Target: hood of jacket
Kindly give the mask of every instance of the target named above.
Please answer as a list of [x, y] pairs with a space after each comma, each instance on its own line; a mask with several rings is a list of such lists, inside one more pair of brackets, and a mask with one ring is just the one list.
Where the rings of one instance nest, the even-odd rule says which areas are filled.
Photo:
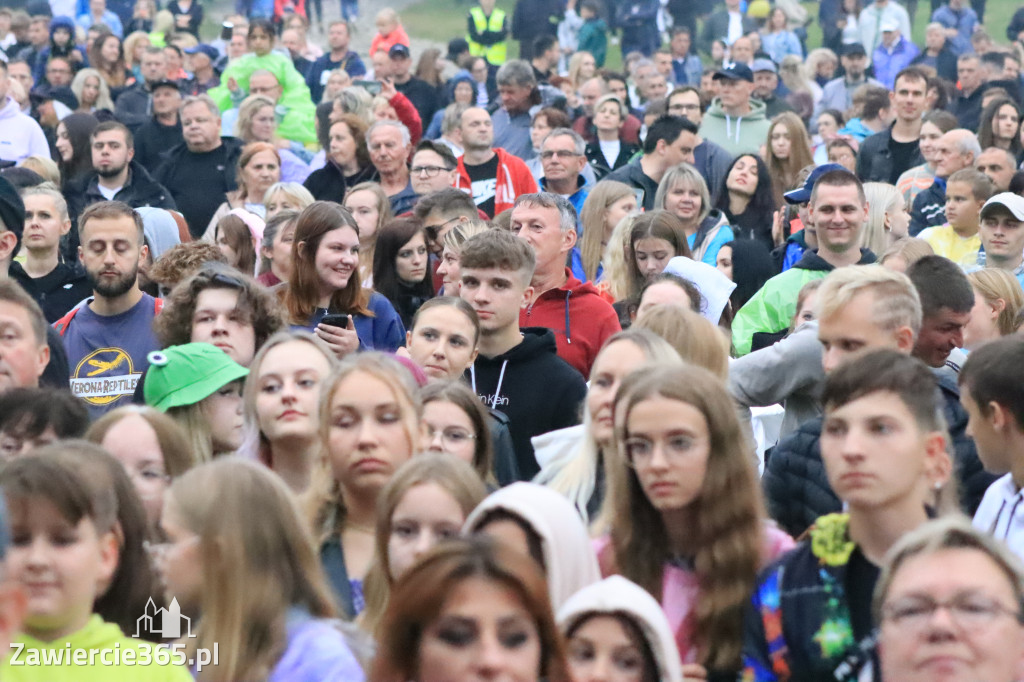
[[552, 606], [556, 610], [578, 591], [600, 580], [600, 572], [596, 557], [591, 547], [589, 535], [578, 512], [564, 496], [544, 486], [532, 483], [518, 482], [492, 493], [471, 512], [464, 525], [463, 531], [469, 533], [477, 530], [491, 511], [504, 510], [522, 519], [540, 538]]
[[[792, 267], [800, 269], [815, 271], [823, 271], [827, 272], [835, 269], [832, 265], [819, 256], [816, 250], [805, 250], [801, 259]], [[866, 248], [860, 248], [861, 257], [856, 264], [858, 265], [871, 264], [876, 262], [876, 255]]]
[[550, 329], [539, 327], [522, 328], [523, 341], [503, 354], [490, 358], [479, 355], [475, 363], [477, 365], [500, 365], [506, 361], [515, 363], [527, 361], [541, 355], [549, 353], [556, 353], [557, 348], [554, 333]]
[[21, 114], [22, 114], [20, 106], [12, 97], [8, 96], [0, 109], [0, 120], [13, 118]]
[[652, 653], [658, 669], [657, 679], [663, 682], [682, 682], [681, 659], [672, 629], [661, 606], [648, 592], [631, 581], [619, 575], [614, 575], [582, 589], [565, 602], [557, 612], [557, 622], [562, 633], [566, 634], [590, 617], [598, 615], [626, 616], [642, 634]]

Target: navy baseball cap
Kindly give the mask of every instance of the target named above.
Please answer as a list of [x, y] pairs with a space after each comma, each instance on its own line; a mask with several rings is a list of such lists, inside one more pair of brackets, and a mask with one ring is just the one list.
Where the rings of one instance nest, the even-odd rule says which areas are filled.
[[812, 189], [819, 178], [826, 173], [833, 171], [843, 171], [849, 173], [848, 169], [841, 165], [836, 163], [828, 163], [815, 168], [807, 178], [803, 186], [800, 188], [786, 192], [783, 196], [787, 203], [794, 204], [801, 204], [808, 203], [810, 200]]
[[388, 53], [389, 57], [393, 59], [400, 58], [409, 58], [411, 55], [410, 48], [402, 44], [395, 44], [390, 49]]
[[183, 52], [191, 55], [199, 53], [206, 55], [211, 61], [216, 62], [220, 57], [219, 52], [212, 46], [208, 44], [200, 44], [193, 47], [187, 48]]
[[744, 80], [753, 83], [753, 73], [750, 67], [745, 64], [739, 63], [734, 63], [728, 67], [718, 70], [713, 76], [713, 80], [723, 79], [734, 80]]

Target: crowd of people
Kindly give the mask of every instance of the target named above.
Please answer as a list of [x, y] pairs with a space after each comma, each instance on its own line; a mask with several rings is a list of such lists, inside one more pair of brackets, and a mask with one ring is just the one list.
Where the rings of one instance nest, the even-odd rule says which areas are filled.
[[[1003, 45], [986, 30], [984, 0], [932, 0], [922, 46], [912, 40], [917, 0], [823, 0], [816, 18], [793, 0], [518, 0], [510, 13], [485, 0], [467, 5], [464, 35], [414, 56], [399, 13], [379, 8], [368, 53], [352, 49], [358, 1], [341, 0], [342, 19], [325, 21], [322, 1], [237, 2], [215, 36], [199, 1], [33, 0], [0, 9], [0, 670], [3, 680], [114, 680], [459, 682], [480, 679], [656, 682], [826, 680], [1022, 682], [1024, 674], [1024, 344], [1024, 8], [1014, 14]], [[817, 20], [823, 44], [807, 43]]]

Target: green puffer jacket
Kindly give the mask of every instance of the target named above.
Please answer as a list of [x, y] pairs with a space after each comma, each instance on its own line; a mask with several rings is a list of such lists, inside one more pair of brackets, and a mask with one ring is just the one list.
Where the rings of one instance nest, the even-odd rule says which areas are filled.
[[[796, 310], [797, 298], [802, 287], [809, 281], [825, 277], [835, 267], [817, 255], [817, 251], [806, 251], [801, 259], [792, 268], [772, 278], [737, 312], [732, 325], [733, 343], [737, 356], [745, 355], [750, 352], [755, 334], [777, 334], [788, 329]], [[874, 263], [877, 257], [868, 249], [861, 249], [861, 256], [858, 265]]]

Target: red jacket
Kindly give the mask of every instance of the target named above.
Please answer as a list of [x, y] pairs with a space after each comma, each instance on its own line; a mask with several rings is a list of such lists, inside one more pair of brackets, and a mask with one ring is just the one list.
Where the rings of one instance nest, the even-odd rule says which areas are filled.
[[588, 379], [592, 364], [607, 338], [621, 330], [616, 312], [591, 283], [578, 281], [566, 267], [567, 281], [562, 286], [542, 293], [535, 302], [520, 312], [519, 327], [547, 327], [555, 333], [558, 355]]
[[[497, 181], [495, 190], [494, 213], [496, 215], [512, 207], [518, 195], [538, 192], [538, 186], [525, 162], [500, 148], [493, 148], [498, 158]], [[457, 175], [454, 187], [472, 195], [472, 185], [464, 163], [464, 156], [458, 158]]]

